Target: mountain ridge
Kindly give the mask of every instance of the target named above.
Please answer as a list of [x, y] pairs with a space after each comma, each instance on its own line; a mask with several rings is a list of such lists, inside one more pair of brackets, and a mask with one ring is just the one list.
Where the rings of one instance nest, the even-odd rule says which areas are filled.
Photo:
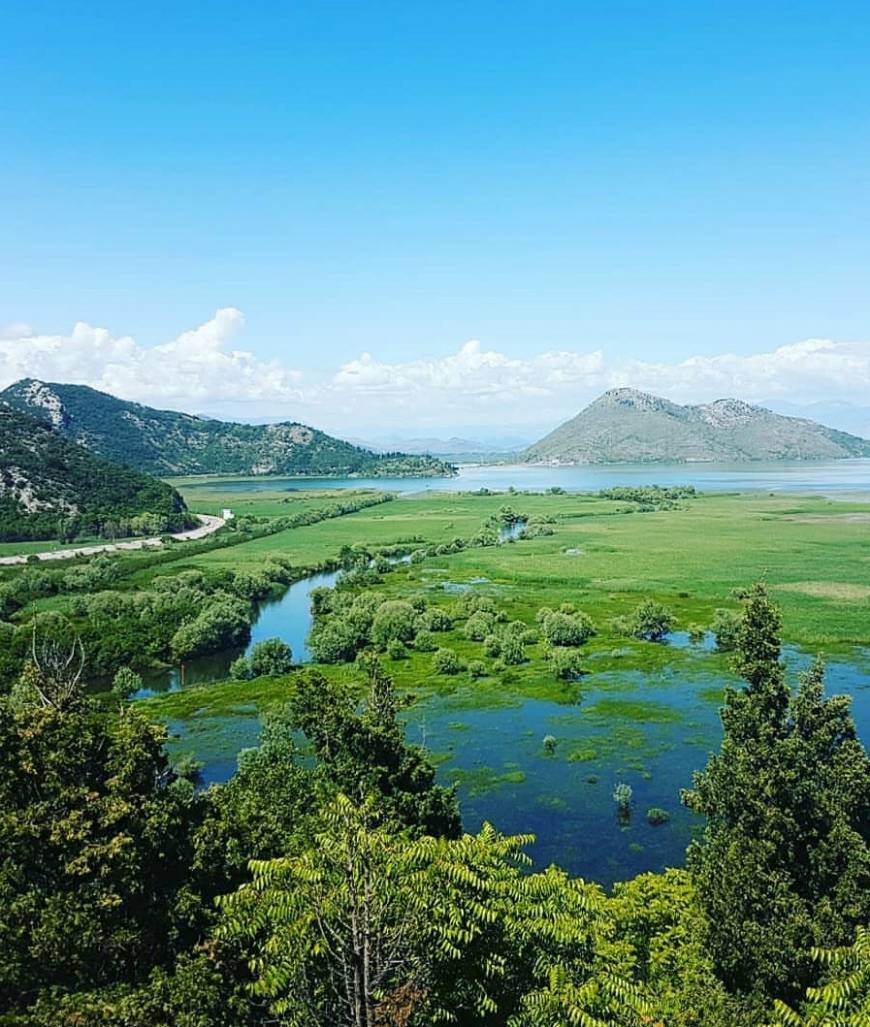
[[25, 377], [0, 392], [0, 402], [49, 423], [59, 432], [100, 456], [151, 474], [163, 476], [218, 473], [311, 475], [420, 476], [440, 477], [456, 473], [452, 465], [429, 456], [398, 453], [377, 454], [295, 421], [258, 425], [218, 420], [175, 411], [161, 410], [121, 399], [88, 386], [46, 382]]
[[555, 464], [693, 462], [747, 462], [767, 460], [818, 460], [870, 456], [870, 441], [807, 419], [777, 414], [767, 408], [732, 398], [722, 398], [707, 404], [685, 405], [629, 387], [620, 387], [605, 392], [577, 414], [521, 453], [522, 462]]
[[14, 541], [88, 535], [122, 536], [132, 534], [155, 534], [187, 528], [192, 520], [178, 491], [150, 475], [100, 458], [71, 440], [46, 421], [0, 404], [0, 539]]

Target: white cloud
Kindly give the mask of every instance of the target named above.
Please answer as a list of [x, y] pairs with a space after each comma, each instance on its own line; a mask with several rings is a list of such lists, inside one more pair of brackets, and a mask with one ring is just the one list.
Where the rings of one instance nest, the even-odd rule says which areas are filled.
[[300, 372], [232, 346], [244, 327], [244, 315], [234, 308], [223, 308], [203, 324], [160, 346], [142, 347], [131, 337], [110, 335], [109, 331], [79, 322], [69, 335], [37, 335], [28, 329], [10, 338], [0, 338], [0, 388], [24, 376], [87, 384], [125, 398], [182, 409], [251, 416], [279, 415], [358, 435], [378, 427], [412, 432], [420, 427], [483, 426], [500, 431], [522, 426], [551, 426], [572, 415], [604, 389], [628, 384], [683, 402], [697, 402], [727, 396], [797, 408], [822, 401], [866, 406], [870, 388], [870, 344], [811, 339], [756, 354], [699, 355], [680, 362], [613, 361], [598, 347], [583, 351], [546, 351], [523, 358], [512, 357], [470, 340], [449, 356], [387, 363], [366, 352], [318, 380], [305, 380]]
[[70, 335], [37, 335], [32, 333], [0, 340], [0, 387], [24, 377], [89, 385], [127, 399], [198, 408], [220, 402], [261, 400], [293, 402], [301, 398], [297, 385], [300, 376], [276, 362], [261, 360], [248, 351], [232, 349], [228, 345], [244, 326], [244, 315], [233, 307], [218, 310], [212, 319], [164, 344], [148, 348], [140, 346], [131, 336], [113, 337], [108, 330], [78, 322]]

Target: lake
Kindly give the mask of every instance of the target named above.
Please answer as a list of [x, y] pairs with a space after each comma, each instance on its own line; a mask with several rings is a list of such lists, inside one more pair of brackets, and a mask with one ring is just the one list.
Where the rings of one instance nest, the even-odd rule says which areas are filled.
[[824, 462], [783, 461], [770, 463], [694, 464], [633, 464], [548, 467], [521, 465], [463, 465], [455, 478], [295, 478], [287, 477], [206, 479], [192, 487], [228, 492], [274, 491], [343, 488], [369, 488], [408, 493], [428, 491], [462, 491], [483, 488], [500, 491], [509, 489], [543, 491], [557, 486], [569, 491], [593, 491], [618, 485], [693, 485], [701, 491], [740, 491], [753, 490], [833, 493], [870, 492], [870, 459], [849, 459]]

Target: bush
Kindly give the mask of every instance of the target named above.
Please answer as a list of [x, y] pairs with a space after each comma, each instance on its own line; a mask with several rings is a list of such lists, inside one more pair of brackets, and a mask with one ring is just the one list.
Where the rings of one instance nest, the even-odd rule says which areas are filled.
[[630, 634], [637, 639], [652, 641], [659, 641], [672, 630], [674, 622], [673, 614], [664, 606], [653, 599], [645, 599], [636, 609], [629, 619]]
[[585, 613], [551, 612], [542, 622], [542, 632], [546, 640], [553, 646], [576, 646], [584, 644], [595, 632], [594, 625]]
[[621, 782], [616, 785], [612, 796], [618, 808], [620, 815], [624, 816], [629, 815], [633, 796], [633, 791], [630, 785], [624, 782]]
[[495, 625], [495, 617], [490, 613], [482, 611], [477, 611], [470, 616], [465, 624], [464, 631], [466, 638], [473, 641], [482, 641], [493, 632]]
[[421, 652], [430, 652], [435, 650], [438, 646], [434, 635], [432, 631], [423, 629], [417, 632], [414, 642], [414, 647]]
[[487, 675], [487, 667], [483, 660], [474, 659], [468, 662], [468, 672], [472, 678], [480, 678]]
[[399, 660], [407, 658], [407, 650], [404, 643], [394, 638], [389, 641], [386, 646], [387, 655], [393, 660]]
[[316, 623], [307, 640], [308, 647], [316, 662], [331, 664], [354, 661], [358, 650], [365, 644], [365, 639], [361, 638], [355, 626], [334, 616], [327, 620]]
[[549, 734], [543, 737], [543, 746], [544, 750], [547, 755], [552, 755], [555, 753], [557, 742], [555, 736]]
[[483, 644], [484, 652], [488, 657], [498, 657], [501, 652], [501, 640], [498, 635], [493, 634], [486, 637]]
[[231, 662], [229, 669], [230, 678], [237, 681], [244, 680], [251, 680], [254, 676], [250, 664], [246, 656], [242, 655]]
[[652, 807], [647, 810], [646, 819], [651, 826], [659, 826], [667, 823], [670, 819], [670, 814], [664, 809], [657, 807]]
[[725, 609], [716, 609], [711, 627], [717, 647], [720, 651], [732, 651], [736, 646], [737, 636], [741, 618], [737, 612]]
[[288, 673], [293, 667], [292, 650], [288, 644], [277, 638], [272, 638], [255, 643], [248, 658], [252, 676], [276, 676]]
[[501, 638], [499, 654], [503, 662], [507, 665], [518, 665], [523, 663], [526, 659], [524, 643], [521, 635], [512, 633], [508, 633]]
[[415, 636], [417, 614], [411, 604], [402, 600], [388, 600], [379, 606], [372, 622], [372, 641], [377, 645], [383, 647], [393, 640], [404, 642], [410, 641]]
[[436, 673], [444, 675], [454, 675], [460, 672], [463, 668], [462, 663], [458, 655], [454, 650], [447, 648], [440, 648], [434, 653], [433, 660], [433, 668]]
[[552, 648], [548, 654], [548, 664], [555, 677], [560, 680], [571, 680], [580, 676], [582, 672], [582, 657], [580, 651], [575, 648]]
[[115, 696], [121, 699], [128, 699], [142, 688], [143, 683], [140, 675], [128, 667], [120, 667], [114, 676], [112, 684], [112, 691]]
[[439, 632], [448, 631], [453, 627], [453, 622], [447, 611], [440, 607], [434, 606], [427, 610], [420, 618], [421, 627], [432, 632]]

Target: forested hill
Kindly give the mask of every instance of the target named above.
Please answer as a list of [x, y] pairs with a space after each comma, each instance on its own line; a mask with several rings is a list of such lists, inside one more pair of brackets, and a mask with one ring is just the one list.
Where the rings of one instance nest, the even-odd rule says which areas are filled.
[[722, 399], [706, 405], [684, 406], [629, 388], [618, 388], [605, 393], [576, 416], [524, 451], [523, 460], [534, 463], [692, 462], [696, 461], [819, 460], [870, 456], [870, 441], [800, 418], [782, 416], [767, 409], [733, 399]]
[[67, 438], [44, 422], [0, 404], [0, 540], [8, 541], [101, 535], [114, 537], [132, 534], [153, 534], [185, 528], [192, 521], [177, 490], [149, 475], [100, 458]]
[[48, 383], [25, 378], [0, 393], [0, 400], [19, 410], [50, 422], [58, 431], [99, 455], [156, 475], [223, 473], [314, 475], [417, 476], [446, 476], [455, 472], [450, 464], [429, 456], [397, 453], [377, 454], [296, 422], [262, 425], [224, 422], [171, 411], [159, 410], [123, 400], [85, 386]]

